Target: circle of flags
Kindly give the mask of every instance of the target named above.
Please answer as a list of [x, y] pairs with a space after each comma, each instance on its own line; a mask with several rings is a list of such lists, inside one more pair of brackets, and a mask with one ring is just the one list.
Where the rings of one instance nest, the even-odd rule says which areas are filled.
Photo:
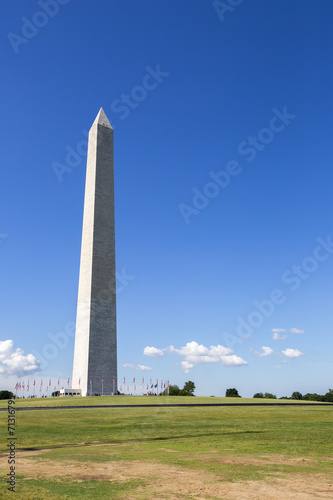
[[[50, 378], [44, 383], [43, 379], [36, 383], [36, 378], [30, 385], [30, 380], [17, 382], [14, 387], [16, 397], [20, 398], [43, 397], [52, 397], [52, 391], [56, 393], [60, 390], [60, 379], [59, 377], [56, 382], [52, 383], [52, 379]], [[154, 380], [150, 378], [146, 383], [144, 377], [142, 378], [141, 383], [137, 382], [135, 377], [132, 378], [132, 382], [126, 384], [126, 378], [123, 376], [123, 382], [119, 385], [118, 390], [121, 394], [130, 395], [137, 395], [141, 394], [156, 395], [163, 393], [165, 389], [169, 387], [169, 381], [161, 379], [160, 384], [158, 379]], [[116, 382], [113, 378], [113, 389], [112, 394], [116, 394]], [[103, 391], [104, 385], [104, 379], [101, 379], [102, 389], [102, 395], [108, 395]], [[93, 380], [90, 378], [90, 394], [93, 394], [92, 390]], [[70, 379], [68, 376], [67, 383], [67, 387], [70, 388]], [[78, 381], [79, 388], [81, 388], [81, 378]], [[39, 385], [39, 395], [36, 394], [38, 385]], [[61, 389], [65, 389], [63, 385]], [[138, 388], [139, 393], [136, 392]], [[51, 388], [53, 385], [53, 391]]]

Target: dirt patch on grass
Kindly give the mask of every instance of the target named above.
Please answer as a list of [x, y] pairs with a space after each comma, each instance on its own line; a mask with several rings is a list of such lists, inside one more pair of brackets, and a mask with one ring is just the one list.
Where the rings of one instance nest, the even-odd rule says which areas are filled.
[[263, 499], [268, 500], [282, 499], [290, 500], [292, 499], [307, 500], [319, 498], [333, 498], [333, 485], [326, 477], [312, 476], [305, 477], [307, 478], [294, 476], [293, 479], [278, 479], [268, 483], [254, 481], [243, 483], [233, 483], [228, 493], [224, 498], [235, 499], [241, 498], [253, 500], [259, 500]]
[[[325, 474], [292, 474], [292, 477], [269, 479], [269, 483], [264, 481], [251, 481], [231, 483], [224, 481], [222, 470], [219, 475], [183, 467], [171, 466], [149, 461], [140, 461], [96, 463], [90, 462], [70, 463], [66, 461], [57, 462], [52, 460], [46, 460], [39, 462], [29, 457], [44, 453], [41, 451], [21, 452], [17, 472], [31, 479], [39, 479], [46, 478], [56, 480], [68, 480], [80, 482], [85, 480], [116, 481], [127, 481], [133, 479], [143, 479], [146, 484], [145, 489], [131, 492], [131, 498], [137, 498], [160, 499], [171, 499], [192, 498], [196, 500], [219, 499], [232, 499], [267, 500], [333, 498], [333, 483], [332, 478]], [[289, 465], [303, 465], [312, 460], [305, 458], [288, 458], [276, 456], [219, 458], [213, 459], [214, 455], [210, 455], [211, 461], [239, 466], [283, 463]], [[210, 457], [206, 455], [198, 455], [198, 461], [205, 461]], [[175, 451], [166, 448], [165, 451]]]
[[[201, 462], [210, 463], [219, 463], [227, 465], [232, 465], [247, 466], [251, 465], [258, 466], [272, 465], [301, 466], [303, 467], [316, 465], [318, 461], [305, 457], [290, 457], [275, 455], [264, 455], [256, 457], [250, 456], [241, 456], [219, 457], [212, 455], [197, 453], [195, 453], [191, 456]], [[331, 462], [330, 458], [326, 459]], [[217, 453], [213, 451], [209, 453]]]

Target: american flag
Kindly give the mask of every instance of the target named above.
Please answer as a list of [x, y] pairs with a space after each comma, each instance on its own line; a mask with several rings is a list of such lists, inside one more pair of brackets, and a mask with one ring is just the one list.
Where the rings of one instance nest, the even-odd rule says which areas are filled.
[[132, 383], [134, 384], [135, 383], [135, 379], [134, 377]]

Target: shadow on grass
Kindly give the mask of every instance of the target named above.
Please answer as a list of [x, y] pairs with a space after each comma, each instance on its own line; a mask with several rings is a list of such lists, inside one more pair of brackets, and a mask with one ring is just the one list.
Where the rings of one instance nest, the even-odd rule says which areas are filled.
[[43, 447], [21, 447], [16, 449], [23, 451], [39, 451], [47, 449], [57, 449], [75, 447], [79, 447], [96, 446], [128, 443], [135, 442], [139, 442], [144, 443], [144, 442], [167, 441], [181, 439], [189, 439], [224, 435], [227, 436], [231, 435], [254, 434], [262, 434], [267, 431], [253, 431], [247, 430], [245, 431], [238, 431], [211, 433], [191, 434], [187, 434], [162, 437], [164, 436], [152, 437], [140, 438], [136, 438], [117, 440], [98, 442], [88, 443], [79, 443], [52, 445], [47, 445]]

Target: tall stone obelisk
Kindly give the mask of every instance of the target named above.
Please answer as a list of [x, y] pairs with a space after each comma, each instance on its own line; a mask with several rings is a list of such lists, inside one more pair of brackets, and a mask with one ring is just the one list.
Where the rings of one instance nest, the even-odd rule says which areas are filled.
[[117, 391], [117, 354], [115, 245], [114, 196], [113, 130], [102, 108], [101, 108], [89, 132], [83, 223], [80, 268], [76, 328], [72, 384], [72, 388], [81, 388], [83, 396], [93, 394], [110, 394]]

